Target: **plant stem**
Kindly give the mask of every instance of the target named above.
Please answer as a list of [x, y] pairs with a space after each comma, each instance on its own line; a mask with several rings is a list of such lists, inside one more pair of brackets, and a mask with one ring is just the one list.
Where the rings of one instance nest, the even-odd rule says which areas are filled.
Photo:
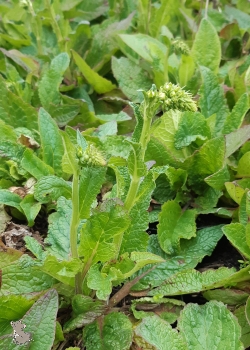
[[[70, 227], [70, 244], [71, 254], [72, 258], [74, 258], [78, 259], [77, 240], [77, 234], [79, 223], [79, 171], [77, 170], [73, 176], [72, 191], [72, 215]], [[76, 274], [75, 283], [75, 288], [76, 294], [82, 293], [81, 292], [81, 273]]]
[[[147, 115], [148, 111], [147, 105], [145, 104], [144, 103], [143, 120], [144, 118], [143, 126], [139, 142], [141, 146], [142, 152], [142, 156], [144, 162], [144, 160], [145, 154], [150, 137], [150, 128], [153, 116], [154, 115]], [[132, 178], [129, 189], [124, 205], [127, 210], [130, 211], [134, 204], [137, 194], [140, 183], [140, 180], [135, 174]]]
[[53, 6], [51, 5], [50, 0], [46, 0], [46, 4], [49, 12], [50, 14], [51, 20], [51, 24], [56, 35], [58, 42], [59, 47], [62, 52], [65, 51], [64, 48], [64, 41], [60, 28], [56, 19], [56, 17]]
[[156, 268], [156, 265], [151, 268], [143, 273], [132, 280], [124, 284], [120, 290], [109, 300], [108, 309], [109, 309], [115, 306], [116, 305], [124, 298], [128, 295], [131, 289], [138, 281], [144, 277], [149, 273]]

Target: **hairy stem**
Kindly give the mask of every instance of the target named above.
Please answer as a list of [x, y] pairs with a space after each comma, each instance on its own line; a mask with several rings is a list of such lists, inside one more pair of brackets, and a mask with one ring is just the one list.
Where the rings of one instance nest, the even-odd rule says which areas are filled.
[[[79, 171], [75, 171], [77, 172], [73, 175], [72, 192], [72, 215], [70, 227], [70, 244], [71, 254], [72, 258], [74, 258], [78, 259], [77, 240], [77, 232], [79, 224]], [[76, 294], [82, 293], [81, 292], [81, 275], [79, 272], [76, 276], [75, 281], [75, 288]]]

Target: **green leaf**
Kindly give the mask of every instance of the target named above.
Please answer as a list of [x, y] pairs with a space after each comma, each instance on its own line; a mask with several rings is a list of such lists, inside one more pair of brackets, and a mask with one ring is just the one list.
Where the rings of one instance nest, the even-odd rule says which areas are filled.
[[102, 322], [102, 329], [99, 328], [97, 321], [92, 324], [85, 327], [83, 333], [84, 344], [85, 344], [87, 350], [103, 350], [107, 349], [122, 350], [126, 350], [130, 348], [132, 342], [132, 338], [133, 332], [131, 323], [127, 316], [122, 313], [113, 312], [105, 316]]
[[246, 299], [248, 298], [248, 294], [245, 292], [238, 289], [229, 288], [227, 289], [224, 288], [222, 289], [209, 290], [207, 291], [202, 293], [202, 294], [208, 301], [213, 300], [221, 301], [225, 304], [232, 305], [239, 305], [245, 303]]
[[225, 156], [226, 158], [230, 156], [232, 154], [246, 142], [249, 138], [250, 129], [250, 125], [247, 125], [225, 136], [226, 142], [226, 152]]
[[246, 152], [240, 159], [238, 165], [237, 171], [237, 175], [235, 175], [239, 178], [246, 177], [250, 177], [250, 151], [248, 152]]
[[75, 277], [82, 269], [82, 262], [78, 259], [72, 259], [68, 261], [62, 260], [64, 261], [59, 261], [56, 257], [51, 255], [47, 255], [45, 259], [41, 268], [41, 270], [45, 272], [59, 281], [65, 284], [69, 285], [73, 287], [75, 286]]
[[[144, 277], [140, 281], [133, 289], [135, 290], [139, 290], [156, 287], [162, 284], [166, 280], [179, 271], [183, 271], [190, 268], [194, 268], [206, 255], [211, 255], [216, 245], [223, 235], [221, 226], [215, 226], [209, 227], [197, 231], [196, 236], [190, 240], [180, 240], [180, 252], [175, 256], [170, 257], [161, 249], [156, 235], [151, 235], [150, 237], [148, 249], [149, 251], [166, 259], [165, 263], [158, 264], [153, 271], [150, 272]], [[140, 273], [149, 268], [146, 266]]]
[[0, 77], [0, 119], [7, 123], [9, 125], [15, 128], [20, 126], [25, 127], [31, 130], [35, 129], [36, 131], [38, 128], [37, 117], [37, 113], [36, 109], [24, 101], [18, 96], [17, 96], [6, 88], [6, 83], [2, 77]]
[[196, 112], [197, 113], [191, 112], [184, 112], [183, 114], [176, 133], [174, 137], [175, 139], [175, 145], [176, 149], [180, 149], [190, 145], [193, 142], [197, 140], [205, 140], [210, 138], [210, 130], [207, 124], [206, 120], [200, 113]]
[[168, 279], [161, 285], [148, 293], [148, 295], [153, 296], [161, 295], [164, 296], [178, 295], [190, 293], [198, 293], [203, 290], [209, 289], [213, 289], [215, 284], [217, 288], [223, 286], [223, 284], [220, 285], [220, 282], [231, 277], [235, 272], [235, 268], [229, 269], [225, 267], [221, 267], [220, 269], [214, 270], [211, 269], [201, 273], [199, 271], [192, 269], [179, 272], [172, 276]]
[[34, 196], [37, 200], [38, 201], [42, 203], [47, 203], [52, 200], [56, 200], [61, 196], [63, 196], [68, 199], [71, 198], [71, 185], [61, 178], [51, 175], [53, 176], [45, 176], [43, 177], [36, 183], [35, 188]]
[[13, 262], [17, 260], [23, 255], [22, 252], [19, 251], [12, 248], [9, 248], [5, 246], [1, 241], [0, 244], [0, 248], [1, 246], [0, 253], [0, 266], [1, 270], [3, 267], [10, 265]]
[[21, 166], [34, 177], [37, 179], [39, 179], [44, 176], [53, 175], [54, 173], [54, 169], [38, 158], [32, 150], [27, 148], [23, 153], [23, 157], [21, 162]]
[[79, 215], [80, 219], [85, 219], [89, 218], [91, 206], [100, 191], [103, 184], [105, 180], [106, 168], [102, 167], [83, 167], [80, 174], [79, 191], [79, 204], [80, 202], [79, 211]]
[[41, 208], [41, 203], [37, 202], [34, 198], [34, 195], [32, 194], [27, 194], [21, 202], [20, 201], [20, 206], [28, 221], [28, 226], [32, 226], [34, 225], [34, 221], [39, 212]]
[[250, 248], [248, 244], [247, 245], [246, 234], [246, 230], [245, 226], [239, 223], [232, 223], [223, 227], [223, 231], [226, 236], [233, 246], [244, 256], [248, 259], [250, 259]]
[[224, 93], [222, 88], [219, 84], [217, 76], [212, 71], [205, 67], [201, 67], [201, 71], [203, 80], [202, 86], [200, 90], [200, 94], [201, 96], [199, 100], [199, 105], [201, 109], [201, 113], [207, 118], [208, 118], [214, 114], [216, 114], [216, 119], [215, 126], [213, 131], [213, 135], [216, 136], [220, 135], [222, 133], [225, 121], [228, 114], [229, 113], [225, 98], [224, 97]]
[[241, 328], [241, 340], [244, 345], [245, 349], [249, 347], [250, 345], [250, 326], [246, 318], [245, 309], [245, 305], [243, 306], [241, 306], [234, 311], [234, 314], [237, 318], [239, 324]]
[[0, 295], [9, 295], [7, 294], [22, 295], [28, 293], [40, 292], [52, 287], [55, 282], [53, 278], [43, 272], [38, 270], [36, 266], [25, 266], [29, 264], [29, 260], [26, 264], [27, 256], [23, 255], [22, 258], [3, 268], [2, 271], [2, 284], [0, 292]]
[[55, 122], [47, 112], [42, 108], [39, 111], [39, 127], [41, 140], [42, 152], [42, 156], [45, 163], [52, 167], [55, 171], [56, 175], [61, 176], [62, 174], [62, 158], [64, 154], [64, 150], [62, 138], [58, 128]]
[[70, 242], [69, 238], [70, 226], [70, 221], [72, 213], [72, 204], [70, 200], [66, 200], [64, 197], [60, 197], [57, 202], [57, 212], [50, 214], [48, 221], [49, 222], [48, 235], [45, 240], [45, 242], [47, 245], [46, 250], [51, 254], [55, 256], [60, 259], [68, 260], [70, 252]]
[[143, 176], [146, 175], [147, 169], [145, 164], [143, 160], [141, 147], [139, 143], [134, 143], [136, 142], [129, 141], [129, 142], [132, 147], [132, 149], [130, 153], [127, 161], [128, 163], [128, 168], [130, 175], [138, 179]]
[[137, 66], [130, 60], [128, 58], [122, 57], [118, 59], [116, 57], [112, 57], [112, 70], [115, 77], [119, 85], [119, 87], [122, 91], [131, 101], [135, 102], [141, 102], [142, 98], [141, 92], [138, 92], [139, 89], [147, 91], [151, 88], [152, 84], [151, 80], [146, 73], [141, 67]]
[[13, 207], [14, 207], [20, 211], [22, 212], [22, 210], [20, 204], [22, 200], [21, 197], [16, 194], [11, 192], [8, 190], [0, 190], [0, 203]]
[[179, 68], [179, 85], [183, 87], [187, 85], [187, 84], [193, 76], [195, 71], [195, 66], [193, 58], [190, 56], [182, 55], [181, 58], [181, 60]]
[[209, 140], [202, 146], [198, 152], [194, 153], [192, 157], [186, 159], [186, 166], [189, 173], [189, 182], [197, 187], [194, 190], [198, 190], [204, 186], [204, 179], [209, 176], [215, 173], [224, 167], [225, 145], [225, 141], [223, 137], [218, 137], [213, 139]]
[[158, 233], [158, 239], [162, 249], [169, 254], [173, 254], [179, 250], [180, 238], [189, 239], [196, 236], [196, 226], [195, 222], [196, 212], [195, 210], [187, 210], [183, 212], [181, 208], [177, 202], [173, 201], [168, 201], [162, 206], [162, 210], [159, 216]]
[[187, 157], [186, 154], [183, 150], [177, 150], [175, 146], [175, 138], [174, 136], [178, 129], [179, 124], [181, 119], [181, 112], [174, 110], [170, 110], [162, 115], [161, 118], [156, 121], [153, 125], [151, 131], [153, 138], [157, 139], [157, 143], [162, 143], [170, 154], [175, 160], [183, 160]]
[[205, 178], [204, 180], [208, 185], [217, 190], [222, 190], [224, 187], [226, 182], [230, 181], [230, 174], [227, 166], [225, 166], [213, 174]]
[[135, 329], [135, 335], [136, 333], [135, 340], [136, 344], [141, 348], [146, 349], [157, 349], [162, 350], [166, 349], [171, 350], [185, 350], [187, 349], [182, 337], [177, 331], [177, 330], [172, 328], [169, 323], [155, 315], [153, 316], [145, 317], [139, 325]]
[[121, 206], [118, 205], [111, 207], [109, 212], [97, 212], [89, 218], [83, 226], [82, 230], [80, 243], [79, 248], [79, 255], [84, 257], [86, 263], [89, 259], [94, 263], [98, 261], [105, 262], [115, 257], [117, 252], [117, 248], [113, 241], [115, 237], [122, 234], [127, 228], [130, 222], [128, 215]]
[[239, 99], [236, 103], [232, 111], [227, 117], [224, 125], [223, 132], [224, 134], [228, 134], [233, 131], [238, 129], [240, 127], [249, 108], [249, 101], [248, 96], [245, 92]]
[[80, 106], [79, 104], [71, 105], [53, 105], [51, 103], [48, 111], [51, 116], [56, 122], [59, 127], [63, 127], [65, 126], [77, 116], [80, 111]]
[[69, 136], [66, 132], [61, 131], [62, 138], [64, 146], [64, 154], [62, 158], [62, 170], [66, 173], [71, 175], [76, 173], [77, 170], [79, 166], [76, 154], [76, 148], [74, 144], [72, 142]]
[[139, 33], [140, 34], [132, 34], [134, 35], [126, 34], [120, 34], [119, 36], [125, 44], [131, 48], [140, 56], [147, 61], [152, 64], [155, 78], [157, 85], [163, 85], [166, 81], [164, 74], [166, 65], [167, 47], [159, 41], [147, 35]]
[[17, 136], [13, 128], [0, 119], [0, 127], [1, 141], [5, 141], [16, 142], [17, 138]]
[[88, 271], [87, 276], [87, 285], [91, 290], [95, 290], [96, 291], [96, 295], [99, 300], [102, 300], [107, 301], [107, 300], [110, 295], [112, 291], [112, 282], [113, 278], [115, 281], [116, 277], [115, 273], [111, 273], [107, 274], [100, 271], [100, 267], [99, 264], [94, 264], [96, 265], [92, 265]]
[[200, 306], [196, 304], [190, 304], [186, 306], [182, 312], [178, 323], [178, 327], [187, 345], [187, 349], [191, 350], [195, 349], [200, 350], [223, 350], [227, 349], [234, 350], [243, 350], [244, 348], [240, 340], [241, 334], [241, 330], [237, 321], [231, 312], [227, 309], [226, 305], [216, 301], [212, 301]]
[[65, 72], [69, 65], [70, 61], [69, 57], [67, 53], [61, 53], [52, 60], [49, 69], [45, 73], [40, 81], [38, 85], [38, 90], [40, 99], [43, 107], [48, 111], [51, 103], [56, 105], [60, 103], [60, 98], [59, 87], [61, 83], [63, 76], [64, 72]]
[[[128, 29], [134, 14], [132, 12], [128, 17], [124, 19], [119, 22], [114, 22], [113, 18], [104, 21], [100, 24], [95, 26], [94, 35], [92, 42], [91, 48], [88, 53], [86, 60], [87, 64], [91, 66], [95, 71], [99, 71], [103, 66], [107, 62], [108, 62], [118, 49], [118, 45], [116, 39], [116, 35], [121, 31]], [[103, 10], [99, 13], [103, 15]]]
[[[50, 350], [53, 344], [55, 335], [56, 321], [56, 317], [58, 309], [58, 296], [56, 290], [50, 290], [38, 299], [20, 321], [17, 321], [13, 324], [16, 326], [16, 330], [19, 334], [21, 324], [26, 326], [25, 327], [24, 333], [30, 333], [31, 337], [30, 349], [34, 348], [38, 350]], [[5, 348], [12, 350], [16, 349], [16, 345], [13, 341], [13, 334], [11, 334], [7, 340], [2, 344], [0, 339], [0, 346], [5, 344]], [[6, 347], [7, 343], [9, 346]], [[17, 347], [20, 348], [20, 345]]]
[[4, 296], [1, 296], [0, 299], [1, 317], [0, 315], [0, 332], [1, 336], [8, 334], [13, 331], [10, 325], [10, 321], [11, 321], [22, 318], [24, 315], [30, 308], [33, 304], [35, 300], [29, 299], [28, 300], [25, 296], [17, 295], [19, 296], [13, 295], [8, 295]]
[[201, 21], [199, 29], [195, 37], [192, 50], [192, 54], [195, 61], [198, 65], [207, 67], [216, 73], [219, 67], [221, 59], [221, 47], [220, 40], [215, 29], [211, 23], [204, 17]]
[[92, 69], [89, 66], [81, 57], [78, 53], [73, 50], [72, 49], [72, 54], [76, 64], [86, 80], [89, 84], [93, 86], [93, 89], [99, 94], [107, 93], [107, 92], [111, 91], [116, 88], [116, 86], [106, 79], [101, 76]]
[[25, 236], [24, 239], [24, 240], [26, 244], [26, 248], [30, 250], [33, 254], [35, 256], [40, 260], [44, 260], [46, 253], [43, 249], [41, 244], [34, 238], [29, 236]]
[[236, 182], [227, 182], [226, 181], [225, 186], [227, 190], [227, 191], [232, 199], [239, 205], [245, 192], [243, 188], [239, 186]]

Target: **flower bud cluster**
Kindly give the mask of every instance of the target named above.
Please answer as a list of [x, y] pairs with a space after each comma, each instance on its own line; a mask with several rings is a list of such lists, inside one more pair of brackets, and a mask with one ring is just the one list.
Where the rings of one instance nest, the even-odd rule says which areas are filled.
[[187, 44], [181, 40], [177, 40], [179, 39], [172, 41], [172, 47], [173, 51], [177, 54], [181, 54], [188, 55], [190, 54], [190, 50]]
[[197, 111], [197, 107], [195, 102], [192, 99], [192, 95], [184, 90], [179, 86], [171, 83], [166, 83], [164, 86], [160, 87], [158, 94], [159, 98], [161, 101], [163, 110], [168, 110], [172, 109], [182, 111], [193, 111], [193, 112]]
[[80, 165], [91, 166], [105, 166], [106, 164], [106, 159], [105, 161], [103, 154], [94, 146], [95, 145], [89, 144], [87, 148], [83, 151], [79, 149], [77, 149], [77, 157], [78, 155]]

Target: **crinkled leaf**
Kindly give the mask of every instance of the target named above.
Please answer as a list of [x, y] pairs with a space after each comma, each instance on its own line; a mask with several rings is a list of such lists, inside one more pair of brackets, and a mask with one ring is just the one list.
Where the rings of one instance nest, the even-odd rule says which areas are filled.
[[55, 282], [53, 278], [43, 272], [38, 270], [36, 266], [26, 266], [26, 256], [22, 256], [24, 257], [20, 259], [7, 266], [2, 269], [2, 286], [0, 291], [0, 295], [6, 295], [10, 294], [21, 295], [28, 293], [39, 292], [47, 289], [52, 287]]
[[138, 346], [144, 349], [152, 349], [151, 347], [152, 345], [153, 349], [162, 350], [168, 349], [169, 350], [185, 350], [187, 349], [182, 337], [177, 331], [170, 326], [170, 324], [159, 317], [155, 315], [153, 316], [145, 317], [139, 325], [135, 329], [135, 341]]
[[73, 50], [72, 51], [73, 57], [75, 61], [76, 64], [86, 80], [89, 84], [93, 86], [93, 88], [98, 94], [102, 94], [110, 91], [114, 89], [116, 86], [106, 79], [101, 76], [92, 69], [90, 67], [78, 53]]
[[141, 93], [137, 90], [141, 89], [146, 91], [150, 89], [152, 82], [145, 72], [140, 66], [136, 66], [132, 61], [125, 57], [118, 58], [112, 57], [112, 70], [115, 77], [118, 82], [119, 87], [122, 91], [131, 101], [136, 102], [140, 102], [142, 98]]
[[61, 83], [65, 70], [68, 68], [70, 60], [67, 53], [61, 53], [52, 60], [49, 68], [44, 74], [38, 85], [39, 96], [43, 106], [47, 110], [49, 110], [50, 103], [54, 104], [56, 105], [60, 103], [60, 98], [59, 87]]
[[116, 275], [111, 273], [109, 274], [104, 273], [100, 271], [100, 267], [99, 264], [94, 264], [96, 265], [92, 265], [88, 271], [87, 278], [87, 284], [89, 288], [96, 291], [96, 296], [97, 296], [99, 300], [107, 300], [112, 291], [112, 279], [116, 279]]
[[[216, 245], [223, 235], [222, 228], [221, 226], [214, 226], [213, 227], [209, 227], [197, 231], [196, 236], [190, 240], [181, 240], [180, 243], [181, 248], [179, 254], [171, 257], [161, 250], [158, 240], [156, 235], [151, 235], [150, 237], [148, 250], [153, 253], [166, 259], [166, 262], [157, 265], [155, 269], [142, 278], [138, 284], [132, 289], [138, 290], [150, 288], [159, 286], [167, 279], [176, 273], [190, 268], [194, 268], [206, 255], [211, 255]], [[148, 269], [148, 267], [146, 267], [140, 271], [140, 275], [143, 271]]]
[[152, 136], [157, 139], [157, 141], [162, 143], [170, 153], [170, 155], [178, 160], [183, 160], [186, 158], [185, 153], [181, 150], [177, 150], [175, 146], [175, 138], [174, 136], [178, 128], [181, 118], [181, 112], [177, 111], [170, 110], [162, 115], [160, 119], [155, 123], [153, 124], [152, 131]]
[[30, 250], [33, 254], [36, 257], [40, 260], [44, 260], [46, 253], [43, 249], [41, 244], [34, 238], [29, 236], [25, 236], [24, 239], [24, 240], [26, 244], [26, 248]]
[[63, 196], [68, 199], [71, 198], [71, 185], [61, 178], [51, 175], [53, 176], [45, 176], [43, 177], [36, 183], [35, 188], [34, 196], [39, 202], [43, 203], [47, 203], [52, 200], [56, 200], [60, 197]]
[[248, 298], [248, 294], [247, 293], [243, 291], [238, 289], [229, 288], [227, 289], [223, 288], [221, 289], [209, 290], [202, 293], [202, 294], [208, 301], [213, 300], [221, 301], [225, 304], [232, 305], [239, 305], [245, 303], [246, 299]]
[[110, 208], [110, 212], [97, 212], [92, 215], [83, 226], [81, 234], [81, 237], [79, 249], [79, 255], [84, 257], [85, 263], [90, 259], [94, 263], [98, 261], [102, 261], [105, 262], [115, 257], [117, 248], [114, 242], [114, 238], [119, 235], [122, 235], [130, 223], [129, 216], [121, 206], [117, 205]]
[[175, 135], [175, 145], [176, 149], [180, 149], [184, 147], [188, 146], [197, 139], [201, 140], [205, 140], [210, 138], [210, 130], [207, 124], [206, 120], [200, 113], [196, 112], [197, 113], [191, 112], [184, 112], [178, 127], [178, 129]]
[[23, 157], [21, 162], [21, 166], [34, 177], [37, 179], [39, 179], [44, 176], [53, 175], [54, 173], [54, 169], [50, 166], [48, 165], [39, 158], [37, 157], [35, 153], [31, 150], [27, 148], [23, 153]]
[[[118, 49], [118, 45], [116, 40], [116, 36], [119, 31], [125, 30], [129, 27], [134, 14], [132, 12], [128, 17], [124, 19], [119, 22], [114, 22], [114, 19], [109, 19], [96, 26], [94, 36], [92, 42], [91, 47], [86, 58], [86, 62], [96, 71], [101, 69], [105, 63], [109, 61], [111, 57]], [[99, 14], [103, 14], [103, 11]]]
[[18, 96], [13, 93], [7, 89], [4, 79], [0, 76], [0, 119], [7, 123], [9, 125], [15, 128], [20, 126], [25, 127], [31, 130], [35, 129], [36, 131], [38, 128], [37, 117], [37, 113], [36, 109], [29, 104], [24, 101]]
[[[227, 279], [235, 273], [235, 268], [230, 269], [223, 267], [216, 270], [208, 270], [202, 273], [196, 270], [189, 270], [181, 271], [167, 279], [162, 285], [149, 292], [148, 295], [152, 296], [157, 295], [161, 295], [166, 296], [200, 292], [200, 291], [208, 289], [213, 289], [214, 283], [218, 287], [221, 280]], [[224, 286], [222, 284], [220, 287]]]
[[72, 259], [68, 261], [64, 260], [63, 261], [59, 261], [56, 257], [51, 255], [47, 255], [45, 259], [41, 268], [42, 270], [59, 281], [65, 284], [69, 285], [73, 287], [75, 286], [75, 277], [77, 273], [81, 271], [82, 267], [82, 262], [78, 259]]
[[224, 125], [223, 132], [224, 134], [228, 134], [236, 130], [240, 127], [249, 108], [249, 101], [248, 96], [245, 92], [239, 99], [236, 103], [232, 111], [227, 117]]
[[219, 37], [214, 26], [210, 23], [208, 19], [204, 18], [201, 21], [198, 32], [196, 34], [192, 50], [192, 55], [194, 59], [198, 65], [207, 67], [212, 71], [217, 72], [220, 64], [221, 58], [221, 46]]
[[179, 250], [180, 238], [189, 239], [196, 235], [196, 226], [195, 222], [196, 212], [195, 210], [187, 210], [183, 212], [181, 208], [177, 202], [173, 201], [168, 201], [162, 206], [162, 210], [159, 216], [158, 233], [158, 239], [162, 249], [169, 254], [173, 254]]
[[219, 84], [217, 76], [208, 68], [202, 67], [201, 70], [203, 81], [202, 86], [200, 90], [200, 94], [201, 96], [199, 100], [199, 105], [201, 109], [201, 113], [207, 118], [208, 118], [214, 114], [216, 114], [216, 120], [213, 132], [212, 133], [215, 137], [221, 134], [223, 129], [226, 118], [229, 112], [224, 95], [223, 89]]
[[217, 138], [209, 140], [202, 146], [198, 152], [194, 153], [194, 155], [186, 160], [186, 164], [189, 172], [189, 180], [191, 184], [196, 184], [196, 190], [198, 190], [200, 186], [204, 185], [204, 178], [215, 173], [219, 170], [224, 166], [225, 146], [225, 141], [223, 137], [217, 137]]
[[66, 105], [68, 104], [62, 105], [54, 105], [50, 104], [49, 109], [48, 111], [51, 116], [56, 122], [59, 127], [63, 127], [65, 126], [77, 116], [80, 111], [80, 106], [79, 104], [71, 105]]
[[132, 146], [132, 149], [129, 155], [128, 160], [128, 168], [130, 175], [132, 175], [134, 177], [139, 178], [146, 175], [146, 170], [147, 172], [146, 166], [143, 160], [141, 147], [139, 143], [137, 143], [130, 141], [130, 145]]
[[178, 327], [187, 345], [187, 349], [191, 350], [195, 349], [200, 350], [226, 350], [224, 349], [240, 350], [244, 349], [243, 345], [240, 340], [241, 334], [241, 330], [237, 320], [231, 312], [227, 309], [226, 305], [216, 301], [212, 301], [204, 305], [190, 304], [186, 306], [182, 312], [178, 323]]
[[71, 200], [67, 200], [63, 197], [60, 197], [57, 202], [57, 212], [50, 214], [48, 221], [49, 222], [48, 235], [44, 242], [49, 245], [45, 248], [53, 255], [60, 259], [68, 260], [70, 252], [70, 242], [69, 237], [70, 227], [70, 223], [72, 212], [72, 205]]
[[79, 215], [80, 219], [85, 219], [90, 216], [90, 212], [91, 206], [96, 197], [100, 191], [101, 187], [105, 180], [106, 168], [102, 167], [83, 167], [80, 174], [79, 191], [79, 204], [80, 202], [79, 211]]
[[42, 157], [44, 162], [53, 168], [58, 176], [62, 176], [62, 158], [64, 154], [64, 150], [62, 138], [59, 131], [58, 127], [56, 123], [46, 111], [42, 107], [39, 111], [39, 127], [41, 140], [42, 152]]
[[129, 349], [131, 345], [133, 332], [131, 323], [128, 317], [121, 313], [114, 312], [105, 316], [102, 325], [101, 329], [96, 321], [94, 323], [85, 327], [83, 333], [84, 344], [85, 344], [87, 350], [104, 350], [108, 349], [125, 350]]

